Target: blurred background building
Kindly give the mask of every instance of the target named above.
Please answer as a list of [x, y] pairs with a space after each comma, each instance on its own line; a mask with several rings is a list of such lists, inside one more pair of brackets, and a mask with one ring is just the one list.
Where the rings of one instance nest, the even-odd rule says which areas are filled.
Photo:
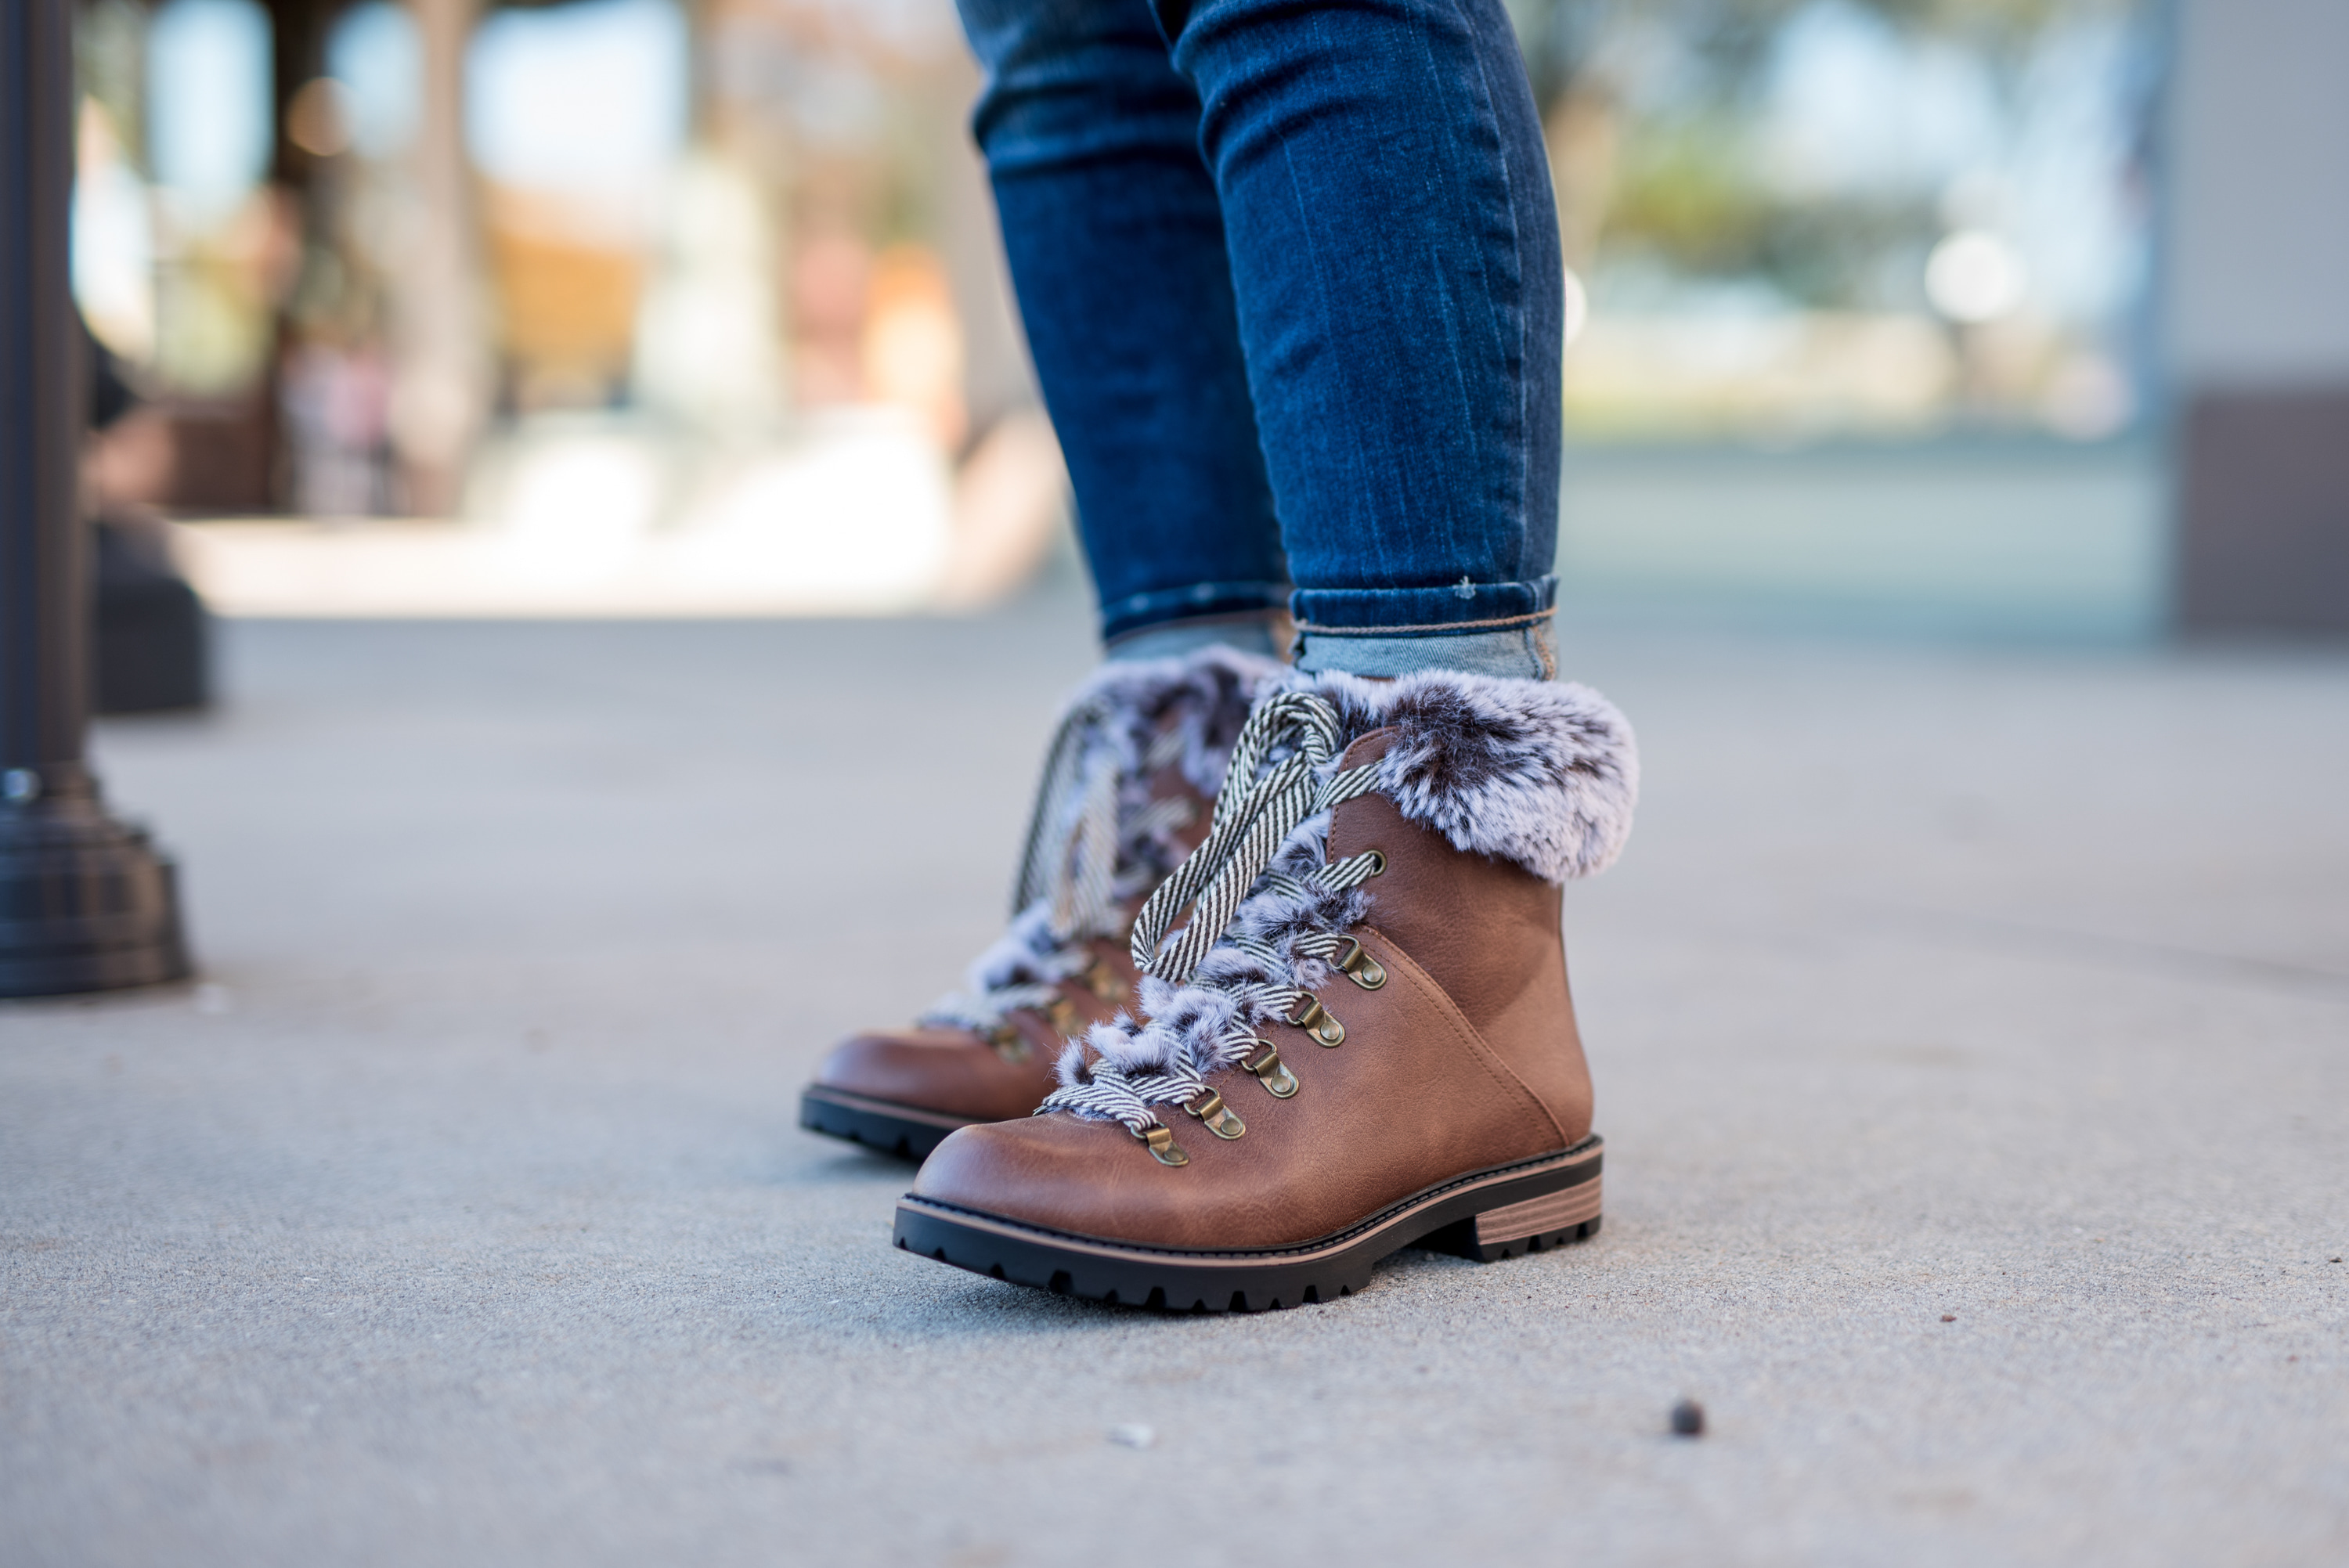
[[[471, 0], [87, 0], [75, 283], [91, 327], [141, 378], [150, 404], [109, 436], [98, 469], [109, 497], [213, 521], [181, 533], [198, 576], [227, 607], [285, 613], [885, 612], [985, 602], [1031, 575], [1060, 537], [1064, 486], [1007, 304], [984, 181], [963, 126], [976, 84], [948, 0], [574, 0], [485, 7]], [[2107, 640], [2188, 626], [2349, 629], [2349, 10], [2318, 0], [1512, 0], [1546, 122], [1572, 282], [1566, 404], [1570, 439], [1561, 571], [1578, 611]]]

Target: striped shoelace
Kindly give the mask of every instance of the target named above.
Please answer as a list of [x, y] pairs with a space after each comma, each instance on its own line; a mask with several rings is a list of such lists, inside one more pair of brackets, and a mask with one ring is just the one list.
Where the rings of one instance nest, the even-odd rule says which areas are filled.
[[[1307, 819], [1375, 789], [1376, 764], [1319, 777], [1340, 753], [1341, 730], [1336, 712], [1325, 699], [1308, 692], [1288, 692], [1260, 702], [1238, 737], [1208, 835], [1143, 904], [1135, 920], [1130, 947], [1137, 966], [1173, 985], [1206, 985], [1233, 1000], [1235, 1023], [1205, 1053], [1177, 1052], [1162, 1069], [1129, 1073], [1106, 1058], [1091, 1061], [1083, 1081], [1049, 1095], [1036, 1114], [1060, 1109], [1121, 1123], [1145, 1142], [1163, 1105], [1195, 1107], [1208, 1091], [1206, 1075], [1238, 1064], [1265, 1043], [1253, 1029], [1295, 1010], [1310, 994], [1289, 980], [1254, 981], [1223, 985], [1196, 979], [1201, 965], [1218, 944], [1247, 953], [1273, 975], [1292, 975], [1296, 957], [1327, 957], [1349, 941], [1336, 932], [1314, 932], [1290, 942], [1288, 953], [1226, 930], [1248, 897], [1270, 891], [1301, 902], [1352, 889], [1383, 868], [1375, 850], [1322, 863], [1299, 878], [1268, 869], [1286, 840]], [[1187, 906], [1194, 911], [1187, 924], [1169, 936], [1169, 927]]]

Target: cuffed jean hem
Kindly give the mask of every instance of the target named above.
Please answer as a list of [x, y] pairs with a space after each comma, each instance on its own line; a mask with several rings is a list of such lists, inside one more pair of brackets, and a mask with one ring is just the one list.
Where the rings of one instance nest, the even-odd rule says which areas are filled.
[[1557, 665], [1552, 617], [1546, 613], [1539, 619], [1506, 628], [1468, 630], [1450, 634], [1362, 633], [1335, 634], [1319, 628], [1300, 627], [1292, 651], [1296, 666], [1308, 674], [1335, 671], [1369, 677], [1392, 677], [1425, 670], [1444, 670], [1495, 676], [1544, 680], [1555, 679]]
[[1153, 627], [1181, 621], [1281, 610], [1291, 594], [1288, 584], [1264, 582], [1206, 582], [1175, 589], [1133, 594], [1112, 601], [1104, 598], [1101, 607], [1102, 641], [1107, 644]]
[[1556, 605], [1557, 579], [1554, 574], [1526, 581], [1475, 583], [1465, 577], [1453, 586], [1386, 589], [1300, 589], [1290, 597], [1290, 613], [1301, 632], [1345, 634], [1443, 636], [1511, 630], [1547, 617]]

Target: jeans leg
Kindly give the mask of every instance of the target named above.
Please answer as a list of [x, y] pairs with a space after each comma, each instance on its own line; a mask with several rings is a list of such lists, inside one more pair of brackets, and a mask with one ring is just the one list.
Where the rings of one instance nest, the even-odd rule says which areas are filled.
[[988, 78], [973, 122], [988, 164], [1010, 269], [1036, 369], [1071, 474], [1082, 540], [1100, 596], [1105, 640], [1188, 619], [1272, 613], [1287, 601], [1288, 583], [1238, 334], [1219, 200], [1198, 150], [1199, 98], [1175, 71], [1146, 0], [959, 0], [964, 25]]
[[1203, 100], [1202, 146], [1222, 201], [1247, 370], [1296, 593], [1301, 665], [1383, 676], [1432, 665], [1547, 676], [1560, 460], [1563, 264], [1537, 109], [1501, 0], [1158, 0], [1178, 67]]

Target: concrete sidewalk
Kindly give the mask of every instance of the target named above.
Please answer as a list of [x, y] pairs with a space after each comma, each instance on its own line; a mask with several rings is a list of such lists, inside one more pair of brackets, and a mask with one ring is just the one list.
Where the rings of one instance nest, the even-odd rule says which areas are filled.
[[[206, 985], [143, 996], [0, 1008], [0, 1563], [232, 1564], [1466, 1563], [2338, 1563], [2349, 1559], [2349, 660], [2336, 655], [1998, 653], [1582, 634], [1568, 660], [1640, 726], [1650, 788], [1626, 861], [1567, 898], [1569, 941], [1609, 1149], [1606, 1232], [1588, 1246], [1485, 1267], [1411, 1253], [1351, 1301], [1255, 1317], [1168, 1319], [1019, 1292], [888, 1250], [902, 1169], [796, 1131], [793, 1098], [813, 1059], [845, 1029], [908, 1016], [991, 934], [1052, 702], [1087, 659], [1081, 613], [1054, 596], [973, 623], [461, 625], [246, 624], [229, 628], [231, 707], [215, 719], [111, 725], [99, 756], [114, 796], [181, 854]], [[1665, 1436], [1666, 1409], [1691, 1394], [1713, 1414], [1701, 1441]]]

